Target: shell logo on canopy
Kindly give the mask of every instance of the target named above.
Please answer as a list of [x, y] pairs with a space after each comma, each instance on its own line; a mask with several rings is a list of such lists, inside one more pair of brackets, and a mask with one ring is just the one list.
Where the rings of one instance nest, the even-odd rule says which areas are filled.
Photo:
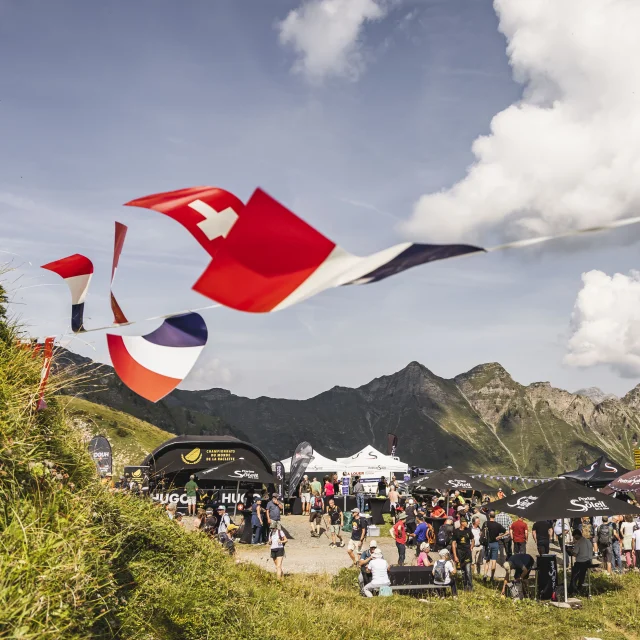
[[201, 460], [202, 456], [201, 449], [199, 448], [195, 448], [187, 454], [182, 454], [181, 457], [182, 461], [186, 464], [197, 464]]

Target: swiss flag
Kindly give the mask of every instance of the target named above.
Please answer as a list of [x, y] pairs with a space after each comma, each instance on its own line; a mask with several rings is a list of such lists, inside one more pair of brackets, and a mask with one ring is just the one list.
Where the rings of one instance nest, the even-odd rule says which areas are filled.
[[336, 247], [334, 243], [263, 191], [258, 188], [245, 206], [241, 216], [205, 271], [193, 287], [194, 290], [228, 307], [249, 312], [269, 312], [299, 288], [325, 261]]
[[125, 205], [151, 209], [169, 216], [184, 226], [210, 255], [214, 257], [219, 248], [242, 213], [245, 205], [234, 194], [218, 188], [205, 186], [203, 187], [194, 187], [142, 197], [129, 202]]

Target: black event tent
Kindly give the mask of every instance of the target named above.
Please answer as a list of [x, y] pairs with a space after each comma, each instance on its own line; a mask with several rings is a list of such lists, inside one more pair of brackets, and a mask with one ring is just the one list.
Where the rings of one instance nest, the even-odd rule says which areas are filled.
[[427, 475], [416, 478], [408, 484], [409, 491], [417, 493], [433, 489], [437, 489], [441, 491], [450, 491], [458, 489], [462, 492], [471, 490], [479, 492], [492, 492], [493, 489], [480, 480], [460, 472], [450, 467], [431, 472]]
[[640, 514], [640, 508], [632, 506], [626, 502], [606, 495], [572, 480], [559, 478], [522, 491], [497, 501], [490, 503], [491, 509], [519, 515], [532, 521], [549, 520], [587, 516], [607, 516], [633, 514]]
[[587, 466], [576, 469], [576, 470], [563, 473], [559, 477], [567, 478], [593, 486], [604, 487], [619, 476], [626, 474], [629, 470], [614, 462], [603, 455]]

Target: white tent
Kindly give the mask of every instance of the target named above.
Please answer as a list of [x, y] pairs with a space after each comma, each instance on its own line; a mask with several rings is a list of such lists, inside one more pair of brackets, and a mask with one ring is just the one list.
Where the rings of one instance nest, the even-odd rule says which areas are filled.
[[408, 465], [400, 461], [399, 457], [393, 457], [382, 453], [371, 446], [367, 446], [352, 456], [336, 459], [339, 472], [345, 472], [351, 476], [357, 475], [363, 477], [376, 477], [384, 476], [388, 478], [394, 473], [400, 480], [402, 475], [408, 472]]
[[[308, 466], [305, 473], [310, 474], [324, 474], [336, 472], [338, 471], [340, 466], [336, 460], [332, 460], [320, 454], [315, 449], [313, 452], [313, 459]], [[292, 457], [291, 457], [281, 461], [284, 467], [284, 470], [286, 474], [290, 473]]]

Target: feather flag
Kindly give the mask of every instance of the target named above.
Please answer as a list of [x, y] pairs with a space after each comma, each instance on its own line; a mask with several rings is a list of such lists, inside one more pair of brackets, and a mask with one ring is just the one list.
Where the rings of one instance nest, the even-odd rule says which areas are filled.
[[44, 344], [44, 356], [40, 382], [39, 386], [37, 410], [42, 410], [48, 408], [44, 398], [44, 394], [50, 371], [51, 363], [52, 360], [55, 337], [46, 337]]
[[351, 284], [365, 284], [379, 281], [418, 265], [459, 255], [485, 251], [481, 248], [468, 245], [431, 245], [403, 243], [366, 257], [359, 257], [345, 251], [264, 192], [258, 188], [252, 196], [208, 267], [193, 288], [210, 299], [237, 310], [260, 313], [280, 310], [333, 287]]
[[128, 226], [116, 221], [115, 226], [114, 251], [113, 257], [111, 278], [110, 287], [110, 300], [114, 318], [114, 322], [120, 324], [124, 324], [128, 322], [127, 318], [122, 311], [113, 293], [113, 283], [126, 236]]
[[244, 204], [234, 195], [224, 190], [213, 187], [193, 187], [175, 191], [156, 194], [140, 198], [127, 202], [125, 206], [133, 206], [151, 209], [169, 216], [185, 227], [209, 254], [213, 258], [223, 240], [227, 235], [244, 209]]
[[74, 333], [82, 332], [84, 329], [83, 325], [84, 319], [84, 303], [92, 276], [94, 271], [92, 261], [80, 254], [75, 254], [41, 266], [41, 268], [49, 270], [55, 273], [64, 279], [71, 293], [72, 299], [71, 328]]
[[170, 317], [156, 330], [146, 336], [123, 336], [107, 333], [107, 343], [113, 366], [117, 374], [125, 385], [139, 395], [153, 402], [157, 402], [173, 390], [188, 374], [195, 364], [207, 341], [208, 333], [206, 325], [202, 317], [196, 312]]

